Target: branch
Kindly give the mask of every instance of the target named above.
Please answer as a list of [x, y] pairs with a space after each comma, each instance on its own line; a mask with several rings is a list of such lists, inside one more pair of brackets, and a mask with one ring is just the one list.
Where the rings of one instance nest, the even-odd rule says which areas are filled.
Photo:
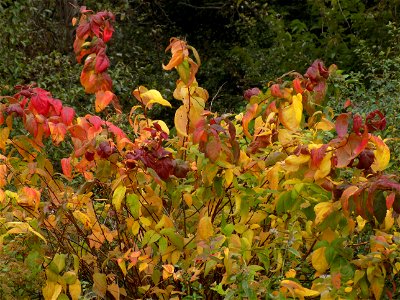
[[185, 6], [196, 9], [201, 9], [208, 10], [206, 9], [213, 10], [219, 10], [223, 8], [227, 5], [227, 3], [223, 4], [224, 3], [217, 3], [222, 5], [220, 6], [197, 6], [187, 3], [183, 2], [179, 2], [176, 4], [180, 5]]

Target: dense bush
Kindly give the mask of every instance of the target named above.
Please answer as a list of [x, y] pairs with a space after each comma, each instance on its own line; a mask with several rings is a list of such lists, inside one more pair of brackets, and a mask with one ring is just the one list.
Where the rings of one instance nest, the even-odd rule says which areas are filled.
[[[114, 32], [114, 15], [109, 12], [96, 13], [81, 7], [74, 46], [77, 61], [83, 64], [80, 81], [87, 94], [93, 94], [95, 111], [103, 117], [89, 113], [81, 115], [43, 89], [32, 85], [18, 85], [14, 95], [0, 97], [0, 231], [1, 259], [21, 254], [16, 261], [44, 279], [41, 292], [44, 299], [114, 298], [205, 299], [280, 299], [314, 297], [329, 299], [339, 297], [347, 299], [397, 297], [396, 283], [399, 279], [400, 263], [399, 215], [400, 211], [400, 185], [396, 176], [384, 173], [390, 162], [390, 150], [380, 136], [386, 125], [384, 115], [378, 110], [362, 115], [352, 110], [351, 102], [346, 100], [342, 112], [336, 116], [324, 105], [330, 77], [339, 77], [336, 65], [327, 68], [317, 59], [304, 74], [289, 72], [263, 90], [252, 88], [243, 93], [247, 104], [244, 112], [237, 114], [219, 114], [208, 110], [209, 93], [196, 82], [201, 60], [196, 50], [182, 39], [172, 38], [166, 50], [173, 55], [163, 65], [164, 71], [176, 70], [179, 76], [172, 94], [176, 102], [173, 126], [148, 116], [158, 105], [171, 110], [171, 102], [157, 90], [140, 85], [132, 93], [136, 100], [129, 113], [124, 113], [110, 77], [109, 43]], [[27, 276], [26, 291], [5, 290], [6, 296], [24, 296], [39, 283]], [[47, 150], [50, 145], [69, 151], [59, 162]], [[16, 278], [10, 275], [10, 287]]]

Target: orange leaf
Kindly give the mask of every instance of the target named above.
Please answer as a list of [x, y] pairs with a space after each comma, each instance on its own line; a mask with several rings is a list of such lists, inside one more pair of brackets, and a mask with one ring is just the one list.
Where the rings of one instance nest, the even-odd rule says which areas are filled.
[[342, 204], [343, 210], [346, 212], [348, 212], [349, 204], [348, 202], [350, 197], [354, 195], [359, 189], [357, 186], [350, 186], [343, 192], [341, 197], [340, 200]]
[[3, 127], [5, 128], [0, 128], [0, 149], [4, 151], [5, 151], [7, 141], [9, 136], [10, 130], [8, 127]]
[[19, 195], [17, 203], [21, 206], [32, 210], [37, 211], [39, 207], [41, 193], [35, 189], [27, 187], [24, 187]]
[[168, 70], [170, 70], [175, 67], [181, 64], [186, 56], [187, 58], [189, 54], [187, 46], [187, 43], [183, 41], [176, 38], [171, 38], [170, 43], [170, 45], [166, 48], [166, 52], [167, 51], [171, 49], [172, 57], [167, 65], [163, 65], [163, 69]]
[[252, 137], [249, 132], [248, 129], [249, 122], [255, 117], [258, 108], [258, 104], [256, 103], [249, 105], [245, 114], [242, 119], [242, 121], [243, 131], [246, 136], [247, 137], [251, 139]]
[[66, 125], [62, 123], [58, 123], [48, 122], [49, 127], [52, 140], [57, 145], [64, 140], [65, 135], [67, 131]]
[[61, 159], [61, 164], [63, 172], [64, 175], [68, 178], [72, 178], [72, 172], [71, 157], [67, 158], [65, 158]]
[[108, 91], [100, 91], [96, 92], [96, 96], [95, 105], [96, 112], [99, 112], [103, 110], [104, 108], [108, 106], [108, 105], [113, 99], [115, 95], [112, 92], [107, 90]]

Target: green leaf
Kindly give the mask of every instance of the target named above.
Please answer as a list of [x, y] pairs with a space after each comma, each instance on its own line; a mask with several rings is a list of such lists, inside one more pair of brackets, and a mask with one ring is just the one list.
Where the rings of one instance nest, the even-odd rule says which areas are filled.
[[57, 298], [57, 300], [70, 300], [68, 296], [67, 295], [63, 293], [64, 294], [60, 294]]
[[292, 192], [290, 191], [282, 193], [280, 196], [279, 196], [276, 209], [278, 214], [283, 214], [281, 213], [289, 212], [294, 206], [296, 202], [296, 198], [293, 198], [292, 196]]
[[138, 219], [140, 215], [140, 203], [138, 195], [134, 194], [128, 194], [126, 198], [126, 204], [133, 217], [133, 218]]
[[184, 244], [183, 238], [177, 234], [175, 233], [175, 229], [171, 228], [166, 228], [162, 230], [161, 229], [160, 234], [166, 236], [175, 247], [179, 250], [183, 250]]
[[49, 266], [49, 269], [55, 273], [59, 274], [64, 269], [65, 265], [65, 254], [55, 254], [55, 255], [52, 261]]
[[77, 278], [77, 276], [75, 272], [73, 271], [67, 271], [69, 272], [65, 272], [62, 277], [66, 284], [71, 285], [69, 284], [74, 284], [76, 282]]
[[374, 215], [379, 223], [383, 223], [384, 220], [386, 215], [387, 210], [386, 203], [386, 199], [382, 191], [380, 191], [376, 193], [373, 200], [374, 201], [373, 204]]

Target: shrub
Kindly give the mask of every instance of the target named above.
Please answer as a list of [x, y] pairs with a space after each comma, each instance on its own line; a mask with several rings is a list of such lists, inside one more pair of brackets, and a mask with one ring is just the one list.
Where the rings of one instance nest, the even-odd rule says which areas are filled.
[[[43, 264], [45, 280], [42, 290], [44, 299], [77, 299], [81, 296], [107, 298], [213, 299], [264, 298], [274, 299], [311, 297], [356, 299], [360, 297], [380, 299], [384, 294], [395, 298], [400, 267], [398, 235], [400, 187], [396, 177], [384, 173], [390, 161], [390, 150], [378, 134], [386, 125], [382, 113], [375, 111], [363, 117], [352, 111], [348, 101], [342, 113], [335, 117], [329, 108], [324, 107], [328, 78], [338, 70], [334, 65], [327, 69], [321, 61], [315, 61], [303, 75], [291, 71], [263, 91], [256, 88], [246, 91], [247, 107], [244, 113], [219, 115], [206, 109], [209, 93], [198, 84], [196, 77], [201, 60], [195, 48], [178, 38], [172, 38], [167, 49], [173, 55], [163, 68], [168, 71], [175, 69], [179, 75], [173, 95], [180, 105], [175, 112], [173, 131], [163, 121], [149, 119], [149, 111], [158, 106], [173, 106], [156, 90], [140, 86], [132, 92], [137, 101], [128, 115], [122, 115], [108, 70], [110, 64], [106, 44], [113, 35], [113, 14], [108, 12], [95, 13], [82, 7], [74, 48], [77, 59], [84, 64], [80, 79], [86, 93], [95, 95], [95, 111], [109, 114], [107, 121], [95, 115], [76, 116], [75, 110], [65, 105], [45, 90], [31, 85], [17, 86], [15, 95], [1, 97], [0, 116], [0, 241], [4, 248], [20, 237], [30, 238], [28, 256], [40, 249], [45, 252]], [[58, 162], [50, 160], [44, 146], [51, 142], [55, 148], [69, 143], [72, 151]], [[126, 120], [132, 128], [126, 134], [119, 126]]]

